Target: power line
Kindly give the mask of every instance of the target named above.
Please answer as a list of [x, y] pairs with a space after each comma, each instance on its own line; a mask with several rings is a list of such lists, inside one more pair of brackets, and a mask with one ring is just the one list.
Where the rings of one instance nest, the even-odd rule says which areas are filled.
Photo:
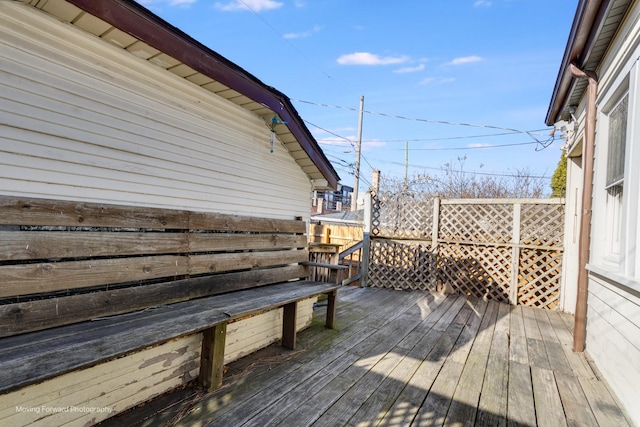
[[[409, 139], [405, 138], [401, 139], [396, 139], [382, 140], [378, 139], [374, 140], [363, 140], [363, 142], [426, 142], [441, 141], [456, 140], [469, 139], [484, 138], [500, 136], [514, 135], [521, 134], [521, 132], [504, 132], [500, 133], [486, 134], [481, 134], [460, 136], [446, 137], [424, 138]], [[548, 128], [544, 129], [531, 130], [527, 132], [535, 133], [548, 131], [553, 128]]]
[[[538, 144], [538, 142], [530, 141], [531, 142], [519, 143], [504, 144], [492, 145], [481, 146], [469, 147], [457, 147], [435, 148], [414, 148], [408, 150], [410, 151], [439, 151], [464, 150], [485, 149], [498, 148], [516, 146], [530, 145], [534, 144]], [[403, 149], [397, 148], [392, 150], [405, 150]]]
[[315, 68], [326, 77], [332, 81], [336, 82], [331, 75], [330, 75], [323, 70], [312, 60], [294, 45], [282, 34], [274, 27], [267, 21], [255, 10], [247, 4], [244, 0], [239, 1], [249, 10], [253, 13], [266, 25], [286, 43], [295, 51], [306, 60]]
[[[516, 133], [525, 134], [534, 140], [537, 144], [541, 146], [540, 150], [548, 147], [553, 141], [555, 137], [551, 136], [546, 140], [542, 141], [536, 138], [534, 131], [529, 131], [512, 128], [483, 124], [477, 124], [439, 120], [418, 118], [399, 115], [387, 113], [364, 110], [364, 113], [397, 119], [427, 123], [469, 127], [501, 130]], [[294, 101], [307, 104], [325, 107], [350, 111], [359, 111], [351, 107], [339, 106], [295, 99], [291, 99]]]
[[[467, 174], [480, 175], [490, 176], [511, 177], [517, 175], [513, 173], [501, 172], [491, 172], [469, 171], [459, 170], [458, 172]], [[431, 170], [436, 170], [442, 172], [443, 170], [442, 168], [434, 167], [419, 165], [409, 164], [410, 167], [415, 168]], [[404, 163], [380, 159], [374, 159], [382, 163], [386, 163], [391, 164], [404, 166]], [[550, 176], [538, 175], [530, 175], [531, 178], [548, 179], [552, 178]]]
[[[409, 151], [447, 151], [464, 150], [485, 149], [498, 148], [516, 146], [520, 146], [538, 144], [537, 142], [533, 141], [520, 143], [500, 144], [490, 145], [467, 147], [451, 147], [429, 148], [410, 148]], [[400, 150], [404, 151], [406, 148], [386, 148], [389, 150]], [[338, 140], [325, 140], [318, 143], [322, 144], [326, 141], [326, 142], [333, 141], [337, 142]], [[374, 142], [372, 141], [364, 141], [367, 142]], [[375, 141], [378, 142], [385, 142], [383, 141]]]
[[356, 149], [355, 144], [355, 142], [343, 136], [339, 135], [320, 126], [310, 122], [306, 120], [303, 120], [305, 123], [317, 128], [340, 139], [349, 142], [352, 147], [354, 150]]

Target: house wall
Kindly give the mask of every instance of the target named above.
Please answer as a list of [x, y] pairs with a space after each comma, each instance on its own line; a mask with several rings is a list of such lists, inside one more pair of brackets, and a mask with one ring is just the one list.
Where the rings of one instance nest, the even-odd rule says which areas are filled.
[[[575, 150], [569, 153], [567, 160], [567, 178], [565, 204], [565, 221], [564, 236], [565, 234], [563, 261], [561, 293], [560, 309], [565, 312], [575, 314], [577, 291], [578, 264], [579, 246], [579, 234], [581, 218], [581, 204], [583, 183], [582, 162], [581, 150]], [[582, 137], [579, 144], [582, 145]]]
[[270, 130], [261, 118], [237, 105], [135, 55], [144, 53], [121, 49], [76, 27], [62, 23], [40, 11], [17, 2], [0, 2], [0, 21], [2, 88], [2, 129], [0, 133], [0, 194], [177, 208], [279, 218], [308, 217], [311, 181], [281, 144], [270, 154]]
[[[618, 32], [617, 36], [598, 70], [599, 82], [597, 105], [598, 109], [594, 165], [593, 200], [589, 270], [586, 350], [593, 359], [614, 392], [624, 405], [629, 415], [636, 424], [640, 426], [640, 408], [637, 404], [637, 399], [640, 394], [640, 252], [636, 249], [640, 241], [639, 227], [640, 171], [640, 66], [640, 7], [636, 1]], [[629, 100], [624, 180], [621, 203], [617, 206], [606, 188], [608, 141], [608, 114], [618, 100], [628, 90]], [[619, 245], [615, 240], [615, 227], [620, 227]], [[619, 214], [614, 210], [615, 205], [620, 209]]]

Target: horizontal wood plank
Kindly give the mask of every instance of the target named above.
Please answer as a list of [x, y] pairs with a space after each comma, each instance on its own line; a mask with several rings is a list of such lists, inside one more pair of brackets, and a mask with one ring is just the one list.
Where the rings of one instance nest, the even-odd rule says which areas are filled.
[[97, 317], [109, 316], [143, 309], [162, 304], [167, 304], [271, 284], [306, 277], [306, 268], [297, 265], [268, 269], [226, 273], [209, 276], [197, 277], [163, 283], [75, 295], [64, 297], [4, 305], [0, 306], [0, 337], [54, 327], [91, 319]]
[[158, 254], [177, 253], [183, 253], [188, 251], [188, 237], [187, 233], [129, 232], [108, 232], [44, 231], [0, 231], [0, 261], [35, 260], [87, 257]]
[[189, 273], [194, 275], [198, 274], [220, 272], [243, 269], [258, 268], [279, 265], [293, 264], [301, 262], [309, 258], [306, 251], [287, 250], [285, 251], [247, 252], [216, 254], [193, 255], [189, 257]]
[[0, 196], [0, 224], [6, 225], [60, 226], [107, 227], [121, 227], [155, 229], [187, 229], [189, 212], [182, 210], [151, 208], [57, 200]]
[[270, 233], [274, 232], [279, 233], [298, 233], [302, 234], [306, 232], [306, 222], [292, 219], [293, 220], [272, 219], [255, 217], [226, 215], [222, 214], [201, 212], [192, 212], [190, 216], [189, 228], [193, 230], [205, 230], [265, 232]]
[[149, 280], [158, 278], [183, 276], [188, 273], [188, 261], [186, 257], [180, 256], [157, 256], [152, 257], [117, 258], [113, 259], [100, 259], [81, 261], [42, 263], [0, 266], [0, 298], [22, 296], [39, 293], [48, 293], [64, 290], [70, 290], [100, 285]]
[[306, 247], [306, 237], [302, 235], [257, 234], [237, 234], [215, 233], [191, 233], [189, 236], [189, 252], [218, 251], [253, 250], [275, 249], [296, 248], [302, 248]]

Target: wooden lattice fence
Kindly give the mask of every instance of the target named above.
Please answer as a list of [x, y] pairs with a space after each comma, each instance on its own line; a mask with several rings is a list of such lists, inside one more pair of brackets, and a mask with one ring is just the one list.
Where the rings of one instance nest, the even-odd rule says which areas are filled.
[[509, 303], [555, 309], [559, 306], [564, 230], [564, 199], [467, 199], [445, 200], [422, 198], [415, 195], [397, 194], [373, 199], [370, 252], [367, 284], [373, 287], [432, 290], [442, 286], [458, 292]]

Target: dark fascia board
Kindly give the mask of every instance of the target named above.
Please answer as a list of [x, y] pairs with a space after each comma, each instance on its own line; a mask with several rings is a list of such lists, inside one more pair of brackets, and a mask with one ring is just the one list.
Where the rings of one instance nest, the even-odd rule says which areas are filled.
[[595, 39], [596, 34], [604, 18], [605, 12], [612, 0], [580, 0], [577, 7], [570, 33], [556, 81], [545, 121], [548, 126], [552, 126], [558, 120], [575, 84], [575, 80], [572, 76], [569, 68], [572, 63], [582, 69], [587, 60]]
[[70, 3], [176, 59], [197, 71], [217, 81], [259, 103], [263, 104], [278, 114], [298, 141], [303, 149], [325, 178], [329, 186], [335, 189], [340, 178], [286, 95], [272, 87], [266, 85], [251, 74], [194, 39], [132, 0], [66, 0]]

